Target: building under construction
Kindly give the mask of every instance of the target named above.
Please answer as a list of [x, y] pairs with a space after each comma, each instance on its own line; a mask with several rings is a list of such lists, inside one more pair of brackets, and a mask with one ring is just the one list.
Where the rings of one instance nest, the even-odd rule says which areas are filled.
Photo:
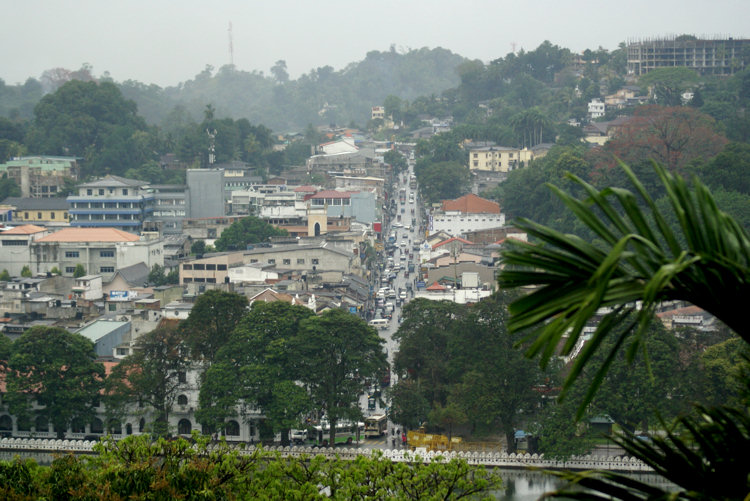
[[729, 38], [699, 39], [695, 37], [682, 35], [674, 38], [665, 38], [645, 39], [629, 41], [627, 48], [627, 70], [629, 75], [638, 76], [645, 74], [654, 69], [670, 67], [685, 67], [693, 69], [702, 75], [731, 75], [744, 69], [750, 64], [750, 40]]

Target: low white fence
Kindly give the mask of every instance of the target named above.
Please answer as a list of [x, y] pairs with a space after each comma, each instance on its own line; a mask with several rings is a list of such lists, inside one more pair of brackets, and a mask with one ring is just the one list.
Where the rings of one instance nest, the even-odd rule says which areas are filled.
[[[497, 452], [472, 452], [450, 451], [444, 452], [421, 450], [412, 451], [404, 449], [375, 449], [381, 451], [384, 457], [393, 461], [404, 462], [420, 461], [426, 463], [439, 460], [446, 461], [456, 458], [464, 459], [470, 464], [506, 468], [530, 468], [583, 470], [598, 469], [625, 472], [651, 473], [652, 469], [634, 457], [576, 456], [564, 462], [544, 458], [545, 455]], [[1, 438], [0, 443], [0, 451], [19, 451], [91, 453], [97, 441], [68, 440], [35, 438]], [[352, 460], [361, 455], [371, 455], [373, 449], [347, 448], [324, 448], [301, 446], [265, 447], [265, 451], [278, 453], [284, 457], [294, 457], [322, 455], [331, 459], [336, 458], [347, 460]], [[254, 446], [243, 447], [235, 446], [244, 454], [249, 454], [256, 450]]]

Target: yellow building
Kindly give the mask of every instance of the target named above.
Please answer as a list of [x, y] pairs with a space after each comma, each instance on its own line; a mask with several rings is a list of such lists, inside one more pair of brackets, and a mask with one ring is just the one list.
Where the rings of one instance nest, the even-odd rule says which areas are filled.
[[0, 208], [12, 209], [12, 222], [37, 223], [48, 223], [69, 224], [69, 204], [65, 198], [34, 198], [10, 197], [4, 200]]
[[534, 159], [534, 155], [533, 151], [526, 148], [522, 149], [498, 146], [484, 146], [484, 147], [469, 148], [469, 169], [474, 170], [504, 172], [508, 172], [524, 166]]

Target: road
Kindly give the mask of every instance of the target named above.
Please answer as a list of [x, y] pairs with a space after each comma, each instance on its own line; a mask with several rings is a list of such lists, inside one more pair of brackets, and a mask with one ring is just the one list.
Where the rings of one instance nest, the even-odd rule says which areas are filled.
[[[407, 282], [413, 284], [419, 268], [419, 254], [417, 250], [413, 250], [413, 246], [421, 242], [420, 224], [421, 214], [417, 190], [409, 189], [409, 180], [413, 172], [414, 163], [410, 161], [407, 173], [401, 174], [392, 193], [395, 193], [396, 209], [394, 217], [390, 218], [390, 224], [383, 229], [384, 241], [394, 230], [397, 234], [396, 245], [391, 257], [385, 251], [380, 257], [383, 271], [387, 268], [387, 259], [392, 257], [394, 265], [401, 265], [402, 269], [397, 272], [393, 281], [382, 275], [381, 280], [374, 285], [376, 291], [381, 287], [389, 287], [397, 292], [406, 291], [406, 298], [402, 304], [394, 299], [385, 300], [394, 303], [392, 318], [385, 329], [379, 330], [379, 334], [385, 341], [389, 364], [393, 365], [393, 359], [399, 345], [393, 337], [398, 329], [403, 305], [412, 299], [413, 291], [407, 291]], [[360, 406], [365, 416], [387, 412], [388, 404], [385, 400], [385, 391], [381, 392], [381, 397], [375, 397], [375, 408], [371, 407], [373, 392], [368, 392], [360, 397]], [[367, 439], [359, 446], [371, 448], [382, 448], [391, 447], [391, 442], [396, 426], [389, 422], [387, 435], [378, 439]], [[415, 271], [406, 277], [409, 262], [415, 264]], [[398, 194], [401, 189], [405, 190], [404, 204], [399, 201]], [[392, 373], [391, 384], [396, 384], [397, 376]], [[376, 318], [380, 318], [383, 308], [376, 310]], [[410, 201], [410, 196], [413, 192], [413, 201]], [[414, 208], [414, 216], [410, 215]], [[397, 220], [400, 213], [401, 221]], [[398, 447], [399, 440], [395, 440]], [[405, 226], [411, 227], [408, 231]]]

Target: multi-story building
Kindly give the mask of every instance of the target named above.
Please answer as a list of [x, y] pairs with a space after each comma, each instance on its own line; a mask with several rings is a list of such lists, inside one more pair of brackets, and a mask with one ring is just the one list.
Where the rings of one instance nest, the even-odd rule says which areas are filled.
[[469, 149], [469, 170], [508, 172], [514, 170], [528, 164], [534, 157], [533, 151], [527, 148], [523, 149], [499, 146], [485, 146]]
[[214, 218], [226, 215], [224, 184], [224, 169], [188, 169], [186, 175], [186, 179], [188, 187], [186, 209], [187, 217], [192, 219], [197, 218]]
[[118, 228], [135, 233], [142, 231], [145, 223], [152, 221], [154, 196], [147, 188], [146, 182], [109, 175], [95, 181], [79, 185], [78, 195], [68, 197], [67, 200], [70, 205], [71, 225], [79, 227], [111, 227]]
[[10, 197], [4, 200], [0, 208], [8, 208], [12, 209], [12, 221], [17, 222], [51, 225], [67, 225], [69, 222], [69, 205], [66, 199], [57, 197], [52, 198]]
[[468, 194], [457, 199], [444, 201], [440, 209], [433, 211], [429, 219], [429, 226], [430, 234], [443, 231], [451, 235], [456, 236], [475, 231], [501, 227], [505, 225], [505, 215], [501, 213], [499, 205], [496, 203], [473, 194]]
[[78, 264], [82, 265], [87, 273], [101, 275], [105, 281], [109, 281], [118, 269], [138, 263], [143, 262], [151, 269], [155, 264], [164, 265], [163, 239], [157, 238], [143, 238], [128, 232], [113, 228], [78, 228], [72, 227], [63, 229], [35, 240], [31, 242], [31, 270], [35, 273], [48, 273], [55, 267], [65, 276], [72, 276]]
[[590, 119], [596, 119], [602, 117], [606, 114], [606, 104], [602, 100], [598, 98], [594, 98], [588, 104], [588, 115]]
[[66, 179], [74, 181], [78, 179], [78, 173], [77, 158], [73, 157], [39, 156], [27, 156], [14, 159], [0, 165], [0, 174], [7, 174], [8, 178], [14, 180], [20, 189], [22, 197], [40, 198], [55, 197], [62, 191]]
[[182, 222], [186, 217], [186, 186], [182, 185], [151, 185], [147, 188], [154, 196], [152, 220], [159, 223], [163, 234], [182, 234]]
[[654, 69], [672, 67], [685, 67], [690, 68], [703, 75], [731, 75], [743, 70], [746, 66], [747, 51], [750, 50], [750, 39], [698, 39], [694, 37], [681, 36], [673, 38], [660, 38], [632, 41], [627, 46], [627, 71], [629, 75], [639, 76], [645, 74]]

